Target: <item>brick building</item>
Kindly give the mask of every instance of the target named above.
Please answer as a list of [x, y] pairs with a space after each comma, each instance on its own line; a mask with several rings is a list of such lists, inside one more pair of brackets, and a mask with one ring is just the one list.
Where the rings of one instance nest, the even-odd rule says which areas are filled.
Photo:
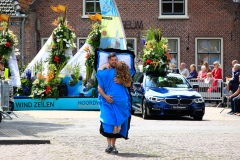
[[[172, 63], [174, 63], [179, 67], [180, 62], [185, 62], [188, 66], [194, 62], [200, 68], [202, 62], [206, 60], [211, 64], [217, 59], [222, 65], [224, 76], [231, 76], [231, 62], [234, 58], [240, 61], [240, 4], [232, 2], [240, 2], [237, 0], [182, 0], [177, 1], [167, 0], [115, 0], [124, 24], [129, 49], [134, 50], [136, 54], [142, 53], [142, 46], [141, 41], [142, 31], [151, 27], [161, 27], [163, 36], [168, 38], [172, 56]], [[83, 43], [91, 29], [90, 21], [85, 14], [100, 11], [99, 0], [33, 0], [28, 0], [24, 2], [24, 0], [19, 1], [21, 8], [20, 15], [14, 15], [11, 19], [12, 24], [11, 28], [19, 37], [24, 43], [21, 58], [26, 63], [30, 61], [37, 54], [41, 47], [50, 35], [55, 26], [51, 23], [59, 16], [50, 9], [50, 5], [55, 5], [62, 4], [68, 6], [67, 16], [69, 24], [74, 27], [77, 37], [76, 42], [79, 49]], [[74, 53], [78, 52], [75, 49]], [[28, 7], [27, 3], [29, 3], [29, 9]], [[22, 44], [18, 46], [21, 48]]]

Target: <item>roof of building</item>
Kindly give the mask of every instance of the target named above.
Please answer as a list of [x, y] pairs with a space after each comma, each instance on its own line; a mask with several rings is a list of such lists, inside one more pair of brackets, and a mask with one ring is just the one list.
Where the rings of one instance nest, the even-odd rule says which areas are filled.
[[0, 0], [0, 8], [3, 12], [4, 13], [11, 16], [17, 15], [16, 14], [15, 8], [12, 2], [14, 0]]

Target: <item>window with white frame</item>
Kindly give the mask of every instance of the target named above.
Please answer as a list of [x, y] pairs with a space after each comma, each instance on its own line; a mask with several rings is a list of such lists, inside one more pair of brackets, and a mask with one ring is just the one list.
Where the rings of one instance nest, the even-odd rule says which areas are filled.
[[216, 60], [217, 61], [221, 64], [222, 63], [223, 49], [223, 42], [222, 38], [197, 38], [195, 44], [196, 42], [196, 58], [197, 70], [200, 71], [201, 67], [206, 60], [210, 66], [212, 70], [213, 68], [213, 64]]
[[82, 18], [87, 18], [87, 14], [91, 14], [100, 13], [101, 11], [100, 7], [100, 3], [99, 1], [101, 0], [83, 0], [83, 14]]
[[137, 44], [136, 40], [137, 42], [136, 38], [126, 38], [127, 44], [127, 50], [133, 51], [135, 54], [136, 56], [137, 48]]
[[159, 19], [188, 19], [188, 0], [159, 0]]
[[178, 38], [167, 38], [168, 40], [168, 47], [169, 53], [171, 57], [170, 66], [172, 68], [177, 68], [179, 67], [180, 53], [179, 55], [180, 51], [180, 39]]
[[[137, 38], [126, 38], [127, 46], [127, 50], [133, 51], [136, 57], [137, 57]], [[137, 62], [135, 62], [135, 67], [137, 70]], [[137, 60], [137, 58], [134, 59]]]
[[47, 41], [49, 39], [46, 37], [42, 38], [41, 39], [41, 46], [42, 48]]
[[81, 37], [77, 38], [77, 50], [78, 50], [85, 44], [87, 37]]

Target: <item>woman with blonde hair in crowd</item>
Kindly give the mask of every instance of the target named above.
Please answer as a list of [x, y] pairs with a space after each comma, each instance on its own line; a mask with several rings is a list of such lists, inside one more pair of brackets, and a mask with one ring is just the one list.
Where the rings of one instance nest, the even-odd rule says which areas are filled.
[[206, 67], [206, 71], [209, 72], [211, 72], [211, 69], [207, 61], [204, 61], [203, 65]]
[[214, 69], [212, 70], [212, 74], [214, 79], [222, 79], [222, 69], [220, 67], [220, 63], [217, 61], [216, 61], [212, 64], [214, 65]]

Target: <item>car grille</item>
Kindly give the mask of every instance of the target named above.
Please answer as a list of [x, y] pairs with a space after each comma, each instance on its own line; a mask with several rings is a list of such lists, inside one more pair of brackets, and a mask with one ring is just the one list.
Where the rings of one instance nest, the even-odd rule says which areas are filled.
[[178, 105], [176, 104], [185, 105], [190, 105], [192, 103], [192, 99], [165, 99], [166, 103], [170, 104], [171, 105]]
[[178, 104], [179, 104], [179, 100], [177, 99], [165, 99], [166, 103], [175, 105]]
[[181, 99], [180, 102], [180, 104], [187, 105], [191, 104], [192, 103], [192, 99]]

